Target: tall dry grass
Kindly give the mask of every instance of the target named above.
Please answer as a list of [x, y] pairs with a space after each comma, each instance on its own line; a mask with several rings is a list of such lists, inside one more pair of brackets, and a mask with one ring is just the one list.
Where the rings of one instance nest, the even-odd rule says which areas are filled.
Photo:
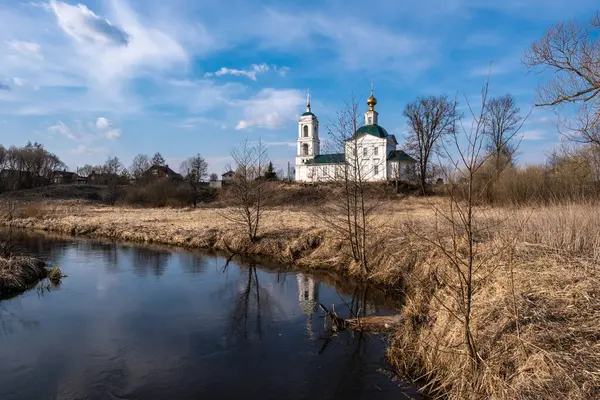
[[[600, 207], [585, 203], [533, 208], [479, 208], [478, 215], [477, 261], [486, 260], [477, 274], [477, 284], [473, 300], [473, 317], [474, 334], [481, 362], [479, 368], [473, 368], [470, 356], [463, 350], [464, 336], [453, 288], [458, 286], [456, 275], [449, 271], [446, 259], [436, 247], [421, 245], [420, 253], [428, 254], [410, 271], [406, 271], [408, 299], [403, 312], [407, 321], [398, 334], [390, 351], [390, 357], [398, 368], [429, 379], [434, 394], [443, 394], [452, 399], [600, 399], [600, 272], [598, 265], [600, 250]], [[447, 228], [430, 218], [419, 218], [418, 228], [431, 234]]]
[[45, 267], [45, 263], [37, 259], [29, 257], [10, 257], [8, 258], [0, 258], [0, 298], [25, 291], [40, 280], [46, 277], [48, 272]]
[[[482, 362], [482, 368], [473, 370], [462, 346], [463, 336], [461, 323], [450, 313], [456, 305], [448, 287], [456, 276], [449, 273], [441, 253], [411, 232], [432, 233], [437, 229], [448, 238], [447, 226], [437, 223], [433, 209], [447, 204], [444, 198], [411, 199], [383, 202], [374, 218], [378, 227], [371, 241], [370, 254], [374, 268], [366, 278], [374, 282], [404, 288], [407, 298], [402, 312], [406, 318], [390, 350], [390, 360], [401, 370], [428, 377], [439, 394], [455, 399], [600, 399], [600, 272], [600, 206], [587, 202], [528, 207], [503, 207], [481, 206], [477, 208], [477, 255], [490, 258], [478, 272], [473, 308], [473, 330]], [[100, 206], [85, 202], [49, 202], [31, 208], [32, 216], [22, 215], [11, 222], [12, 226], [133, 241], [242, 252], [269, 257], [280, 263], [340, 270], [360, 277], [360, 267], [352, 264], [343, 240], [316, 219], [312, 207], [290, 209], [277, 207], [267, 210], [257, 243], [250, 243], [242, 232], [222, 217], [222, 209], [142, 209]]]

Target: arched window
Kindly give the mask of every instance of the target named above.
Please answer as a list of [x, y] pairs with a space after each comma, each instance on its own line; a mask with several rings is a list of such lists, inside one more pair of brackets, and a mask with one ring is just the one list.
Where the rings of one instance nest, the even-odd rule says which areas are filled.
[[304, 125], [303, 130], [303, 135], [304, 137], [308, 137], [308, 126], [306, 125]]
[[307, 156], [309, 152], [309, 148], [308, 143], [307, 145], [306, 143], [302, 145], [302, 154], [305, 156]]
[[313, 131], [314, 129], [314, 135], [316, 138], [317, 132], [317, 130], [318, 126], [314, 126]]

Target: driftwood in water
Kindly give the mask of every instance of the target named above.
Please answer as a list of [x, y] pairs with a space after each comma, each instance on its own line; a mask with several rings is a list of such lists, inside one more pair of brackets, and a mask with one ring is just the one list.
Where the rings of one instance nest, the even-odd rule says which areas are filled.
[[321, 303], [319, 303], [320, 308], [324, 311], [326, 315], [332, 321], [332, 329], [335, 331], [340, 331], [346, 329], [348, 329], [365, 332], [383, 332], [392, 330], [396, 327], [403, 321], [403, 317], [400, 315], [384, 316], [370, 316], [345, 319], [337, 315], [335, 308], [331, 311]]

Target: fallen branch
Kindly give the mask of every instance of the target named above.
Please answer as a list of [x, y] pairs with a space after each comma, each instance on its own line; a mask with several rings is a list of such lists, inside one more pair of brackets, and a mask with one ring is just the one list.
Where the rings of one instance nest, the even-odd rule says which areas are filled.
[[402, 315], [382, 316], [370, 316], [345, 319], [341, 317], [335, 312], [335, 308], [333, 308], [333, 312], [321, 303], [319, 303], [319, 307], [323, 310], [325, 314], [332, 322], [332, 330], [338, 332], [347, 329], [363, 332], [384, 332], [393, 330], [396, 327], [403, 321]]

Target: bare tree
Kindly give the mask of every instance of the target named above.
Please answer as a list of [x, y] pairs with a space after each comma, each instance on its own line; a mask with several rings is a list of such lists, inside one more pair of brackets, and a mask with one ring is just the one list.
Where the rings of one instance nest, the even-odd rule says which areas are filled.
[[416, 100], [406, 105], [404, 112], [404, 116], [408, 119], [409, 131], [406, 138], [405, 149], [417, 159], [418, 175], [422, 192], [426, 195], [426, 184], [430, 172], [432, 157], [440, 154], [439, 149], [445, 136], [454, 135], [456, 128], [456, 123], [461, 117], [456, 108], [457, 102], [448, 100], [446, 96], [429, 97], [420, 97]]
[[218, 174], [214, 173], [211, 173], [209, 177], [209, 181], [214, 182], [218, 181]]
[[208, 174], [208, 164], [204, 158], [199, 154], [186, 160], [180, 165], [180, 172], [186, 181], [190, 186], [192, 190], [192, 201], [195, 209], [197, 205], [198, 193], [200, 187], [200, 183], [205, 180]]
[[328, 126], [329, 140], [329, 150], [333, 153], [331, 157], [343, 156], [343, 161], [332, 159], [330, 163], [322, 167], [317, 167], [318, 179], [327, 181], [332, 190], [331, 195], [317, 212], [320, 218], [344, 239], [348, 246], [350, 256], [360, 266], [362, 274], [367, 274], [370, 270], [370, 245], [373, 240], [374, 231], [373, 215], [379, 203], [377, 196], [371, 196], [375, 188], [369, 188], [368, 181], [379, 168], [385, 168], [385, 165], [373, 165], [369, 156], [364, 156], [365, 152], [373, 151], [366, 142], [365, 136], [358, 133], [360, 127], [359, 106], [354, 95]]
[[[422, 239], [437, 249], [445, 263], [432, 271], [439, 288], [431, 293], [434, 299], [453, 318], [460, 323], [463, 335], [463, 342], [470, 365], [475, 369], [479, 368], [484, 360], [476, 341], [473, 319], [475, 307], [475, 295], [482, 285], [502, 264], [499, 257], [513, 251], [519, 232], [514, 232], [514, 237], [486, 246], [479, 246], [482, 237], [492, 237], [492, 230], [504, 221], [486, 217], [485, 210], [476, 206], [485, 196], [486, 184], [480, 184], [479, 174], [492, 154], [485, 151], [486, 142], [485, 125], [488, 115], [488, 102], [489, 80], [482, 89], [481, 101], [478, 110], [466, 99], [472, 122], [466, 126], [461, 124], [461, 132], [452, 136], [452, 141], [444, 145], [445, 156], [451, 164], [451, 168], [447, 168], [447, 206], [430, 203], [435, 212], [435, 219], [432, 226], [432, 232], [422, 232], [416, 226], [408, 227]], [[515, 323], [518, 324], [518, 312], [515, 300]], [[465, 385], [464, 391], [472, 390], [472, 386]], [[445, 346], [439, 341], [435, 346]], [[449, 344], [455, 348], [456, 343]]]
[[498, 175], [505, 166], [514, 164], [514, 158], [518, 145], [514, 140], [515, 134], [521, 127], [525, 119], [520, 116], [520, 109], [516, 104], [514, 97], [509, 94], [505, 95], [490, 99], [487, 105], [487, 111], [486, 116], [483, 122], [483, 133], [487, 139], [487, 152], [493, 157], [495, 164], [495, 171]]
[[119, 158], [115, 156], [116, 157], [109, 157], [106, 161], [103, 167], [103, 172], [107, 177], [108, 188], [107, 199], [110, 204], [113, 205], [115, 204], [117, 195], [117, 187], [120, 179], [125, 170], [125, 169]]
[[535, 105], [554, 107], [573, 103], [578, 109], [578, 116], [572, 121], [562, 118], [559, 122], [565, 130], [564, 134], [568, 139], [578, 142], [600, 145], [600, 73], [600, 40], [597, 33], [600, 26], [600, 14], [596, 14], [586, 26], [573, 22], [562, 22], [549, 28], [543, 37], [531, 45], [524, 57], [524, 63], [532, 69], [548, 69], [553, 72], [552, 79], [539, 87], [538, 92], [539, 103]]
[[133, 158], [132, 164], [130, 168], [130, 172], [133, 178], [139, 182], [143, 181], [145, 174], [152, 165], [151, 161], [148, 155], [142, 154], [138, 154]]
[[166, 164], [166, 162], [163, 156], [158, 152], [153, 156], [151, 163], [153, 164], [151, 165], [161, 166], [165, 166]]
[[239, 146], [234, 148], [231, 153], [234, 163], [234, 174], [228, 186], [231, 197], [232, 206], [225, 213], [225, 218], [237, 224], [246, 231], [249, 240], [254, 243], [258, 238], [259, 231], [265, 209], [265, 203], [272, 193], [272, 183], [263, 178], [268, 162], [268, 154], [266, 146], [260, 141], [253, 143], [246, 140]]
[[6, 171], [6, 169], [8, 165], [8, 155], [9, 157], [8, 151], [4, 146], [0, 145], [0, 193], [4, 190], [6, 189], [6, 177], [10, 171]]
[[85, 178], [89, 177], [94, 171], [94, 166], [93, 166], [89, 164], [84, 165], [84, 166], [77, 169], [77, 174], [82, 177]]

